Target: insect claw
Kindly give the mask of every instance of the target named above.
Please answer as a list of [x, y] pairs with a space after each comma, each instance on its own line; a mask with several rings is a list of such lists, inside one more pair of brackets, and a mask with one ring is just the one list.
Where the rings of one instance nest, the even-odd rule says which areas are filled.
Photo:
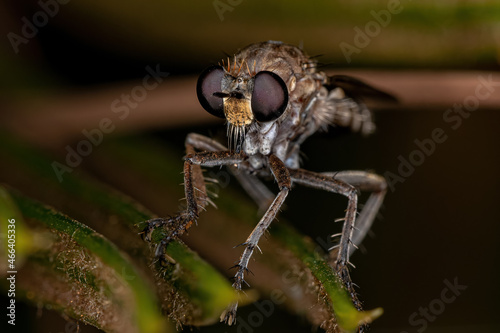
[[238, 303], [236, 302], [232, 304], [229, 307], [224, 310], [220, 317], [220, 322], [224, 322], [228, 324], [228, 325], [232, 325], [236, 323], [236, 314]]

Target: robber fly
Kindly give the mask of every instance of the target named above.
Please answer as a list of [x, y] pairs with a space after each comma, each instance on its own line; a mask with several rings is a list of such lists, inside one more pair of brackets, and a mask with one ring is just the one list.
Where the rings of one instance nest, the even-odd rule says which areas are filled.
[[[187, 153], [184, 165], [184, 182], [187, 207], [172, 218], [156, 218], [148, 221], [144, 233], [145, 240], [150, 241], [153, 230], [159, 227], [167, 228], [172, 232], [159, 242], [155, 255], [161, 259], [169, 242], [183, 234], [198, 219], [200, 210], [212, 202], [207, 195], [201, 167], [227, 166], [265, 213], [244, 243], [244, 249], [238, 263], [233, 285], [237, 291], [241, 291], [251, 254], [258, 246], [259, 240], [276, 216], [293, 185], [299, 184], [343, 195], [348, 198], [348, 205], [337, 251], [330, 252], [332, 266], [352, 295], [354, 294], [348, 271], [349, 257], [363, 239], [370, 227], [382, 203], [386, 190], [386, 182], [383, 177], [364, 171], [348, 171], [317, 173], [299, 168], [300, 145], [312, 134], [329, 126], [349, 127], [352, 131], [370, 135], [375, 129], [371, 113], [359, 98], [361, 94], [393, 100], [391, 96], [351, 77], [339, 75], [328, 77], [322, 72], [317, 71], [317, 63], [297, 47], [274, 41], [269, 41], [251, 45], [238, 51], [233, 58], [204, 70], [198, 79], [196, 89], [200, 104], [208, 113], [226, 120], [229, 149], [211, 138], [192, 133], [188, 135], [185, 144]], [[221, 316], [221, 320], [230, 324], [234, 323], [238, 303], [229, 306]], [[258, 177], [274, 177], [280, 191], [275, 195], [260, 181]], [[357, 217], [358, 198], [357, 190], [372, 192], [363, 209]]]

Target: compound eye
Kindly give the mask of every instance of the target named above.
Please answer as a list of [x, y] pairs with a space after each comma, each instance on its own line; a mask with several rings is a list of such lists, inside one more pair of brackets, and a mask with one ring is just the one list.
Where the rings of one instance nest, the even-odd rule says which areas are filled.
[[225, 74], [223, 67], [214, 65], [204, 70], [198, 79], [196, 88], [197, 92], [197, 96], [202, 107], [208, 112], [213, 115], [221, 118], [225, 118], [222, 98], [213, 94], [216, 93], [220, 93], [222, 80]]
[[288, 102], [288, 91], [285, 83], [279, 76], [272, 72], [268, 71], [263, 71], [256, 74], [254, 78], [254, 87], [251, 99], [251, 103], [252, 111], [257, 121], [262, 122], [266, 122], [274, 120], [280, 117], [286, 109]]

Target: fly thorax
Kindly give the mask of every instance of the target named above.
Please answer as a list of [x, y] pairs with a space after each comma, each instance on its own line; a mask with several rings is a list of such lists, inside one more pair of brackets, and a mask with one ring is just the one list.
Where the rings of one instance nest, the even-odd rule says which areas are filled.
[[261, 124], [259, 135], [259, 152], [263, 155], [270, 155], [272, 147], [278, 133], [278, 122], [270, 122], [268, 123]]
[[265, 155], [269, 155], [272, 151], [275, 140], [278, 134], [278, 123], [274, 121], [274, 122], [261, 123], [252, 131], [250, 131], [246, 134], [244, 144], [244, 151], [248, 156], [252, 156], [258, 153]]
[[244, 139], [243, 149], [244, 153], [248, 156], [248, 161], [251, 166], [254, 170], [258, 170], [264, 167], [265, 163], [263, 155], [259, 153], [260, 142], [259, 137], [259, 130], [256, 125], [256, 127], [246, 133], [245, 140]]
[[243, 148], [244, 153], [249, 156], [252, 156], [258, 153], [259, 149], [259, 134], [257, 130], [252, 130], [254, 131], [248, 131], [245, 136]]

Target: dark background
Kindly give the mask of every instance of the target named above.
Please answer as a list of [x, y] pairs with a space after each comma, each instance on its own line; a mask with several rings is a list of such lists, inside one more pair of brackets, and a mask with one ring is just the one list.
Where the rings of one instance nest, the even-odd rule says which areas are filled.
[[[379, 218], [365, 243], [366, 253], [355, 253], [352, 275], [367, 309], [382, 306], [386, 313], [372, 325], [372, 332], [415, 332], [422, 326], [410, 326], [409, 317], [439, 298], [447, 280], [468, 287], [433, 320], [428, 322], [427, 332], [498, 332], [499, 267], [499, 225], [497, 195], [500, 165], [499, 138], [498, 90], [455, 130], [442, 120], [444, 112], [474, 93], [478, 75], [498, 74], [500, 6], [492, 0], [479, 3], [447, 1], [401, 2], [402, 12], [391, 17], [391, 22], [347, 63], [339, 47], [340, 42], [354, 43], [355, 29], [373, 20], [370, 11], [386, 10], [388, 1], [320, 1], [314, 4], [296, 1], [252, 2], [243, 1], [219, 17], [211, 1], [200, 2], [71, 1], [60, 6], [57, 14], [15, 53], [7, 37], [3, 39], [0, 68], [2, 75], [0, 100], [4, 124], [26, 112], [25, 103], [33, 99], [83, 93], [90, 94], [127, 82], [138, 82], [144, 75], [145, 66], [158, 64], [170, 73], [170, 82], [198, 73], [206, 66], [250, 43], [270, 39], [303, 45], [309, 54], [318, 55], [327, 70], [378, 69], [385, 89], [413, 98], [397, 106], [375, 108], [377, 132], [368, 138], [331, 131], [311, 138], [303, 146], [305, 168], [315, 171], [358, 169], [397, 174], [401, 156], [406, 159], [417, 147], [413, 141], [429, 138], [434, 128], [442, 128], [447, 137], [403, 183], [396, 183], [394, 191], [389, 191]], [[297, 187], [291, 192], [283, 215], [299, 229], [314, 239], [332, 233], [332, 219], [342, 216], [346, 203], [344, 198]], [[200, 119], [171, 122], [166, 114], [159, 126], [129, 126], [118, 135], [139, 134], [159, 138], [177, 150], [181, 159], [184, 136], [192, 130], [206, 134], [215, 132], [221, 125], [207, 118], [199, 106]], [[36, 1], [4, 1], [0, 6], [0, 20], [5, 32], [20, 34], [24, 16], [30, 18], [41, 9]], [[412, 73], [428, 74], [429, 82], [440, 79], [450, 72], [456, 73], [454, 84], [465, 87], [454, 94], [445, 86], [420, 86], [417, 92], [384, 80], [384, 73], [403, 73], [401, 82], [413, 83]], [[66, 320], [47, 310], [34, 322], [35, 309], [27, 306], [33, 332], [65, 331]], [[307, 323], [280, 312], [283, 320], [265, 322], [261, 330], [309, 331]], [[231, 332], [236, 330], [219, 325], [200, 331]], [[71, 138], [49, 143], [52, 149], [62, 149]], [[44, 146], [44, 136], [31, 141]], [[85, 325], [84, 332], [93, 330]], [[6, 126], [5, 131], [16, 131]]]

